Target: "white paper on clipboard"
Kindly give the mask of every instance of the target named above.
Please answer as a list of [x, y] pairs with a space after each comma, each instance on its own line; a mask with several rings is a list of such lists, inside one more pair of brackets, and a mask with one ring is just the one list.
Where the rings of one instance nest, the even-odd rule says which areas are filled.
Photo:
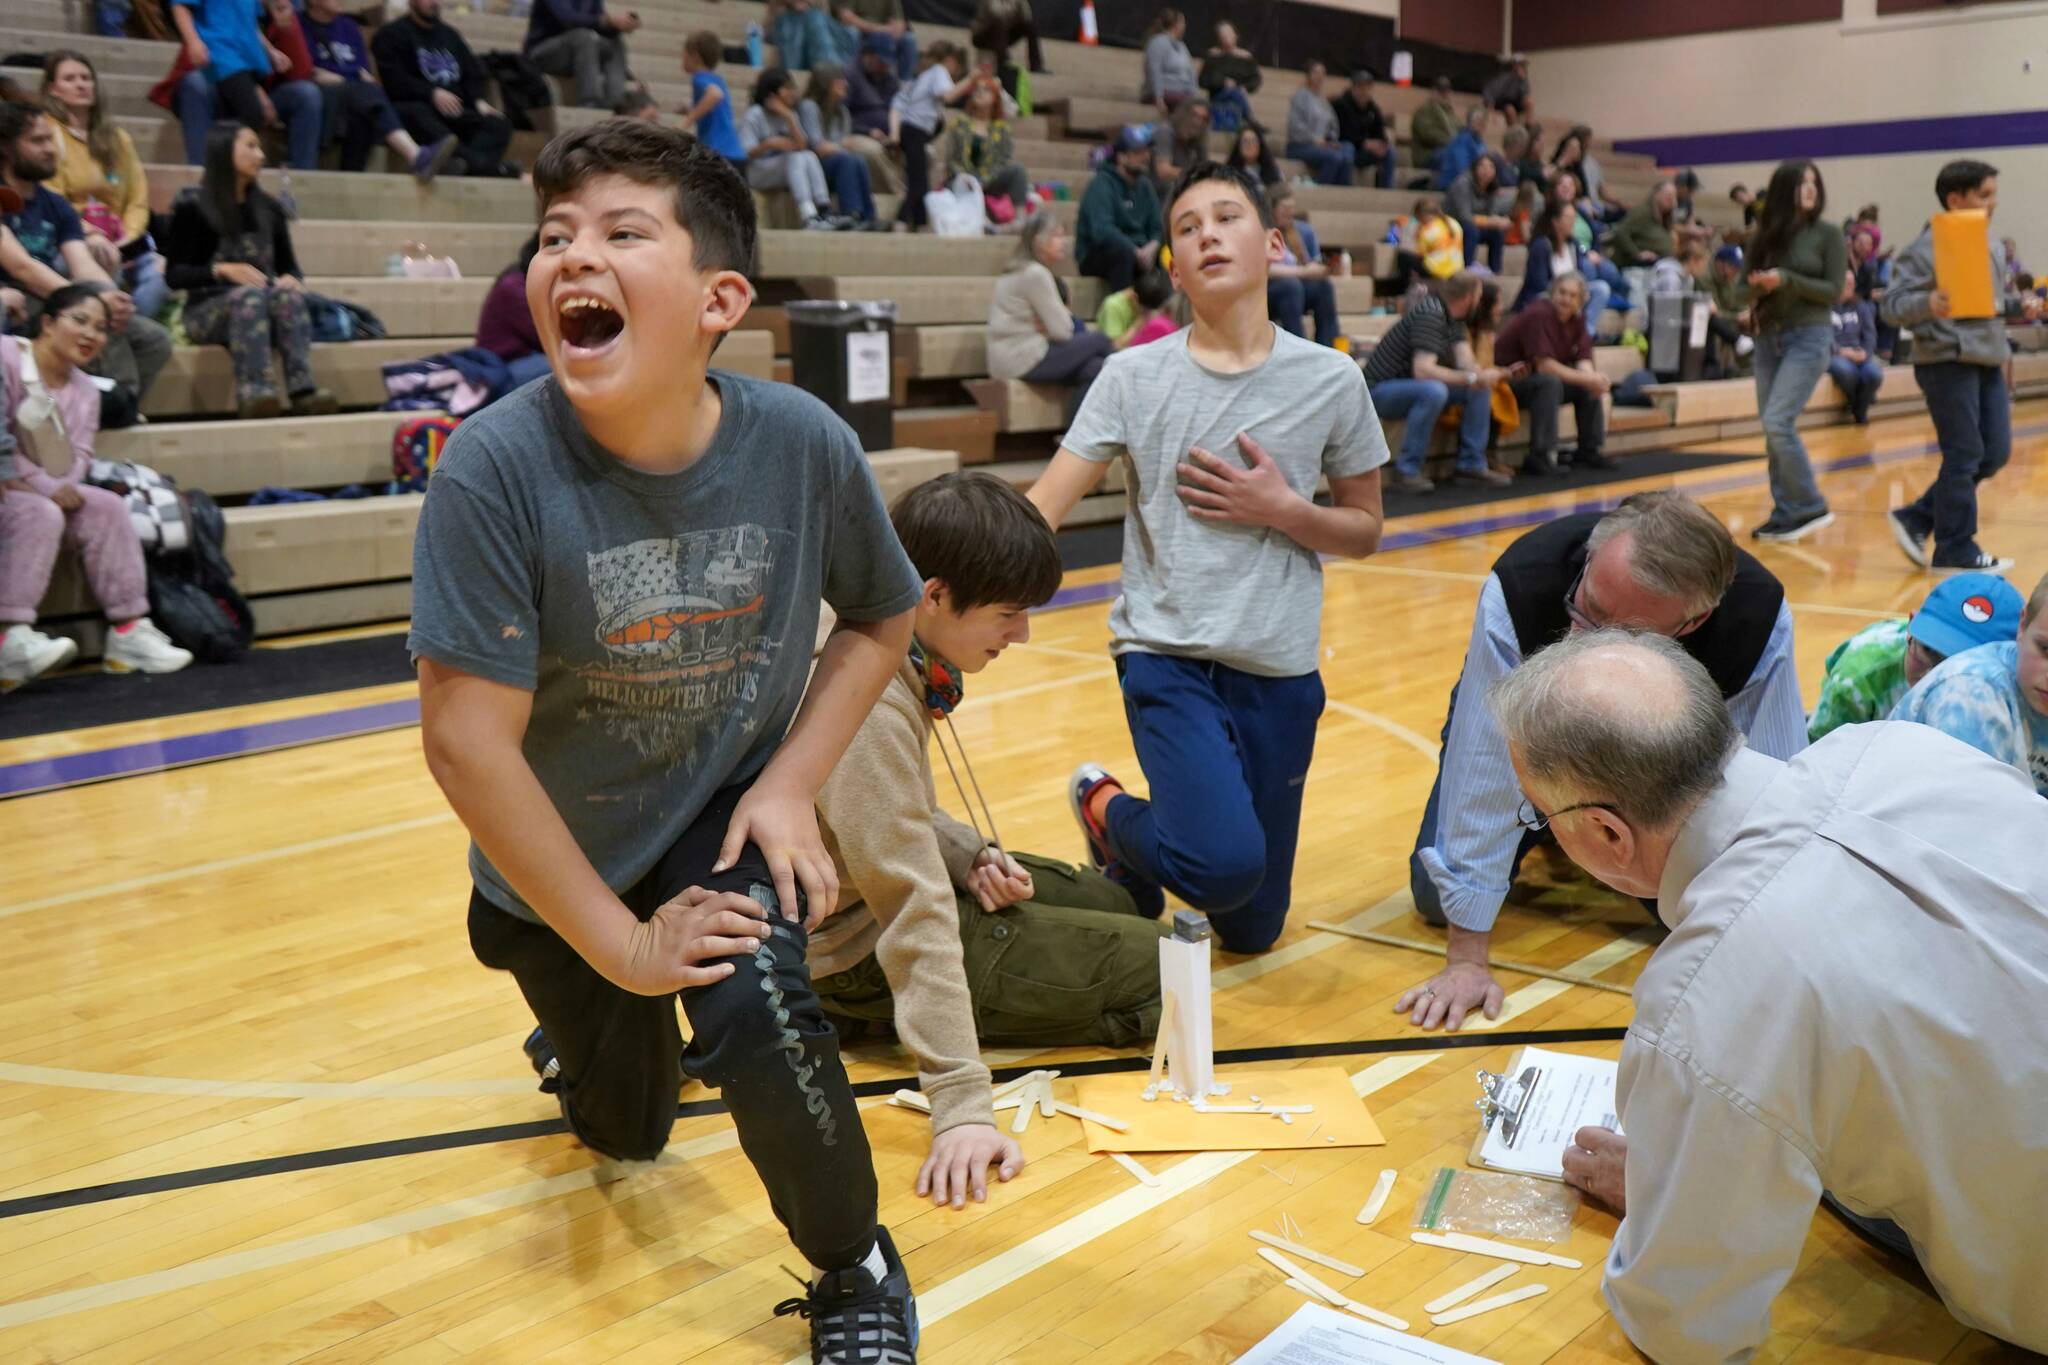
[[1497, 1119], [1488, 1130], [1477, 1159], [1485, 1168], [1562, 1180], [1562, 1157], [1579, 1128], [1591, 1125], [1619, 1129], [1615, 1099], [1618, 1062], [1526, 1046], [1516, 1062], [1516, 1078], [1535, 1073], [1528, 1095], [1518, 1105], [1519, 1121], [1512, 1125], [1512, 1140], [1507, 1136], [1510, 1125]]
[[887, 331], [859, 332], [847, 333], [847, 402], [853, 404], [886, 401], [891, 393], [890, 335]]

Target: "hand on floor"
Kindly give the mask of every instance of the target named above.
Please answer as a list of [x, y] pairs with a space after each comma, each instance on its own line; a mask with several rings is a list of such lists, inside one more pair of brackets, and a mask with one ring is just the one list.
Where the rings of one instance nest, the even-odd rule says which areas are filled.
[[1428, 981], [1404, 993], [1395, 1006], [1395, 1012], [1411, 1013], [1410, 1022], [1426, 1030], [1442, 1027], [1447, 1031], [1456, 1032], [1470, 1012], [1481, 1009], [1489, 1020], [1498, 1017], [1504, 1002], [1504, 991], [1484, 964], [1465, 962], [1453, 962]]
[[933, 1139], [931, 1151], [918, 1176], [915, 1192], [921, 1197], [929, 1194], [935, 1205], [963, 1209], [970, 1192], [976, 1203], [987, 1201], [987, 1174], [990, 1164], [998, 1163], [998, 1178], [1007, 1183], [1026, 1165], [1020, 1145], [991, 1124], [964, 1124], [943, 1131]]

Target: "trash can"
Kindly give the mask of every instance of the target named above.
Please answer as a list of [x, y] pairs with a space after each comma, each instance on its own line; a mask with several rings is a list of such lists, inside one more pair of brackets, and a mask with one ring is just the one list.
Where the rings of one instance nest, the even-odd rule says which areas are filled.
[[1648, 367], [1664, 382], [1694, 382], [1702, 377], [1706, 360], [1708, 321], [1711, 315], [1711, 300], [1696, 294], [1651, 294], [1648, 299], [1649, 341]]
[[852, 427], [866, 452], [893, 448], [893, 332], [897, 305], [887, 301], [816, 301], [796, 301], [785, 305], [790, 327], [790, 346], [794, 383], [824, 401]]

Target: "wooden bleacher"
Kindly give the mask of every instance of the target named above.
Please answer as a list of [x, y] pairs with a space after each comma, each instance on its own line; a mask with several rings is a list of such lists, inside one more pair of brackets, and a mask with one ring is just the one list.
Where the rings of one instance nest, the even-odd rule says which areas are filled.
[[[391, 339], [317, 347], [315, 371], [350, 410], [338, 416], [250, 424], [213, 419], [233, 407], [227, 353], [219, 348], [182, 348], [147, 400], [148, 425], [102, 436], [105, 454], [142, 460], [231, 502], [269, 484], [324, 490], [388, 479], [390, 435], [404, 414], [376, 413], [382, 364], [466, 344], [483, 294], [532, 231], [532, 190], [517, 181], [449, 178], [422, 188], [378, 150], [372, 173], [291, 172], [297, 252], [314, 288], [375, 311]], [[755, 274], [760, 301], [719, 353], [719, 364], [760, 377], [788, 377], [789, 329], [782, 303], [802, 298], [889, 299], [898, 306], [896, 450], [872, 456], [888, 490], [969, 461], [1028, 485], [1064, 423], [1062, 392], [987, 379], [984, 326], [993, 280], [1014, 253], [1013, 239], [763, 231]], [[230, 548], [267, 633], [403, 615], [416, 497], [229, 509]], [[11, 0], [0, 20], [0, 51], [28, 53], [76, 47], [97, 63], [108, 105], [147, 161], [152, 203], [162, 209], [198, 172], [184, 165], [178, 126], [145, 96], [174, 60], [173, 43], [88, 36], [80, 0]], [[1134, 99], [1138, 54], [1054, 40], [1045, 44], [1053, 73], [1034, 82], [1039, 107], [1012, 127], [1034, 182], [1068, 188], [1051, 210], [1070, 218], [1087, 177], [1091, 148], [1119, 124], [1152, 118]], [[1335, 280], [1345, 330], [1364, 346], [1395, 320], [1373, 285], [1395, 271], [1387, 229], [1413, 207], [1416, 191], [1300, 185], [1296, 197], [1326, 246], [1350, 251], [1355, 275]], [[680, 106], [688, 90], [675, 58], [683, 35], [707, 27], [733, 47], [766, 15], [758, 0], [644, 0], [643, 29], [628, 42], [635, 68], [665, 109]], [[1618, 451], [1755, 430], [1754, 389], [1744, 381], [1655, 389], [1656, 407], [1612, 413], [1610, 447]], [[451, 4], [444, 14], [480, 50], [518, 47], [525, 23], [491, 0], [479, 12]], [[1617, 153], [1604, 138], [1596, 141], [1610, 184], [1633, 199], [1664, 173], [1646, 158]], [[461, 279], [404, 279], [386, 273], [392, 258], [422, 250], [455, 263]], [[558, 104], [512, 153], [530, 157], [551, 130], [581, 126], [603, 115]], [[1299, 76], [1273, 70], [1253, 106], [1278, 127]], [[70, 572], [51, 590], [51, 615], [78, 624], [88, 613]], [[1378, 97], [1402, 129], [1426, 92], [1383, 85]], [[1893, 372], [1879, 401], [1880, 414], [1919, 401], [1908, 374]], [[1103, 519], [1121, 514], [1121, 485], [1114, 480], [1081, 511]], [[1092, 315], [1102, 291], [1067, 268], [1075, 311]], [[734, 64], [723, 69], [740, 110], [749, 103], [755, 70]], [[1823, 383], [1803, 420], [1839, 420], [1840, 400]], [[1601, 367], [1617, 374], [1634, 368], [1632, 352], [1602, 347]], [[2048, 387], [2048, 372], [2021, 356], [2022, 392]], [[1526, 252], [1511, 247], [1502, 288], [1516, 291]], [[921, 39], [965, 41], [966, 32], [920, 23]], [[40, 73], [11, 67], [6, 74], [32, 85]], [[1553, 129], [1569, 118], [1545, 109]]]

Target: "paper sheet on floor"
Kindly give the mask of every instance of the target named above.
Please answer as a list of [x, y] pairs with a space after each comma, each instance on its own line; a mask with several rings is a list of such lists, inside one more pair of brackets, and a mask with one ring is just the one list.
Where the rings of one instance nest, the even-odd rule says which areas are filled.
[[1447, 1348], [1433, 1341], [1381, 1328], [1317, 1304], [1304, 1304], [1285, 1323], [1238, 1358], [1237, 1365], [1499, 1365], [1487, 1358]]
[[1312, 1105], [1312, 1112], [1292, 1115], [1291, 1125], [1272, 1115], [1199, 1114], [1187, 1104], [1162, 1097], [1144, 1102], [1145, 1076], [1126, 1073], [1082, 1078], [1076, 1084], [1076, 1105], [1128, 1122], [1130, 1131], [1121, 1133], [1084, 1120], [1089, 1152], [1170, 1152], [1267, 1150], [1383, 1145], [1385, 1138], [1342, 1067], [1313, 1067], [1294, 1070], [1218, 1073], [1217, 1079], [1231, 1085], [1229, 1093], [1211, 1098], [1213, 1105], [1248, 1105], [1255, 1095], [1266, 1105]]

